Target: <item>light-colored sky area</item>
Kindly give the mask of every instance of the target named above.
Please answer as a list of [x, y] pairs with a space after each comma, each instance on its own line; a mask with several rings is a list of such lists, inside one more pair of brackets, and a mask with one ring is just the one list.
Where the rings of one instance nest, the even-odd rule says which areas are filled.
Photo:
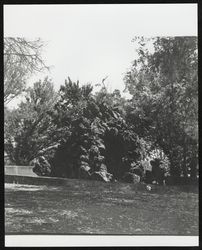
[[[123, 91], [124, 87], [123, 76], [130, 67], [136, 55], [135, 50], [135, 44], [130, 41], [136, 36], [144, 36], [148, 37], [155, 36], [197, 36], [197, 4], [133, 4], [99, 5], [85, 5], [4, 5], [4, 36], [12, 36], [25, 37], [29, 39], [33, 39], [39, 37], [47, 43], [43, 54], [46, 64], [52, 67], [50, 72], [36, 75], [30, 79], [29, 84], [32, 84], [35, 80], [42, 79], [47, 75], [53, 79], [55, 89], [58, 90], [60, 86], [69, 75], [72, 80], [79, 80], [82, 84], [87, 83], [98, 84], [105, 76], [109, 76], [106, 81], [110, 92], [117, 88]], [[9, 105], [13, 106], [17, 104], [16, 100]]]

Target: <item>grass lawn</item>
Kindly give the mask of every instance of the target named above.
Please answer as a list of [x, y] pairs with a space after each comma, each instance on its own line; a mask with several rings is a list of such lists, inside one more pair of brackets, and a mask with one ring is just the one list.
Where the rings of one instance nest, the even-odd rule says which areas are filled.
[[105, 183], [94, 181], [69, 180], [68, 185], [62, 186], [42, 186], [11, 184], [5, 184], [5, 230], [6, 234], [104, 234], [131, 234], [138, 235], [142, 234], [173, 235], [198, 235], [198, 189], [193, 187], [186, 186], [172, 187], [156, 187], [151, 191], [146, 190], [145, 185], [141, 184], [136, 185], [119, 183]]

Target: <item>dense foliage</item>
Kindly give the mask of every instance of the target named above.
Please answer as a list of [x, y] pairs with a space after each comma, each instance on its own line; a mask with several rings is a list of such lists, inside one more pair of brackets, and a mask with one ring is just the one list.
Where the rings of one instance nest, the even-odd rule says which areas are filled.
[[145, 161], [152, 160], [153, 164], [157, 164], [156, 176], [160, 176], [158, 182], [162, 182], [162, 175], [170, 173], [172, 177], [178, 177], [182, 174], [186, 177], [190, 174], [192, 178], [196, 178], [197, 172], [197, 159], [198, 143], [197, 125], [198, 117], [198, 104], [197, 39], [188, 37], [182, 38], [178, 37], [170, 38], [160, 38], [150, 39], [153, 45], [153, 53], [146, 47], [148, 40], [141, 38], [135, 38], [138, 45], [138, 56], [124, 79], [126, 88], [133, 98], [129, 99], [123, 98], [119, 90], [109, 93], [104, 84], [98, 92], [94, 93], [92, 85], [82, 85], [68, 78], [56, 94], [51, 81], [47, 78], [42, 82], [35, 83], [33, 87], [27, 90], [26, 101], [21, 103], [18, 109], [11, 111], [5, 108], [5, 150], [9, 157], [15, 164], [24, 165], [40, 162], [47, 162], [48, 173], [54, 176], [74, 178], [90, 178], [96, 173], [106, 172], [108, 179], [115, 179], [122, 180], [126, 173], [140, 175], [144, 181], [143, 166]]
[[153, 39], [154, 50], [151, 54], [146, 46], [147, 42], [144, 38], [136, 38], [139, 44], [138, 49], [139, 58], [135, 60], [131, 69], [127, 74], [125, 78], [126, 87], [132, 95], [132, 100], [133, 106], [128, 113], [128, 119], [133, 122], [136, 122], [138, 134], [144, 137], [151, 137], [154, 142], [161, 146], [170, 159], [171, 165], [171, 174], [175, 176], [183, 175], [187, 176], [189, 171], [192, 176], [196, 177], [198, 135], [198, 66], [197, 39], [194, 37], [168, 37], [163, 38], [157, 38]]
[[63, 128], [63, 139], [52, 161], [54, 175], [77, 178], [79, 175], [79, 168], [82, 166], [89, 166], [92, 172], [103, 169], [107, 170], [117, 178], [120, 178], [125, 171], [128, 171], [132, 162], [140, 160], [143, 156], [144, 151], [143, 144], [137, 134], [133, 130], [132, 126], [128, 127], [121, 114], [114, 103], [110, 103], [111, 95], [108, 96], [103, 89], [96, 95], [92, 95], [92, 87], [89, 85], [79, 87], [79, 83], [74, 83], [69, 79], [60, 90], [60, 100], [56, 103], [52, 113], [50, 113], [53, 122], [59, 131]]

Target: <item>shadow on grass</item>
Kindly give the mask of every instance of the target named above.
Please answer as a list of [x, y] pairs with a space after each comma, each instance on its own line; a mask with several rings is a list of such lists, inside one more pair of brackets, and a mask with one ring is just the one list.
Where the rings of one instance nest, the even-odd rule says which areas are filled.
[[136, 185], [120, 183], [105, 183], [94, 181], [69, 180], [65, 186], [42, 185], [23, 185], [5, 184], [5, 228], [6, 234], [13, 233], [22, 234], [133, 234], [131, 235], [146, 234], [151, 235], [155, 234], [162, 235], [198, 235], [198, 196], [197, 187], [177, 186], [165, 186], [161, 187], [157, 186], [152, 186], [152, 191], [147, 191], [145, 183]]

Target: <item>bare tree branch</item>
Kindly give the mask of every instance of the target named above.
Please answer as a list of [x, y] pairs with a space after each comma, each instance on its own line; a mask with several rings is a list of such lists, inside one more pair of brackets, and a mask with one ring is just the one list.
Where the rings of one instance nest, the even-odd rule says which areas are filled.
[[44, 44], [40, 39], [29, 41], [24, 38], [5, 37], [4, 40], [4, 103], [8, 103], [14, 98], [23, 92], [27, 80], [33, 73], [37, 72], [41, 72], [45, 70], [49, 70], [49, 67], [46, 66], [43, 59], [41, 55]]

